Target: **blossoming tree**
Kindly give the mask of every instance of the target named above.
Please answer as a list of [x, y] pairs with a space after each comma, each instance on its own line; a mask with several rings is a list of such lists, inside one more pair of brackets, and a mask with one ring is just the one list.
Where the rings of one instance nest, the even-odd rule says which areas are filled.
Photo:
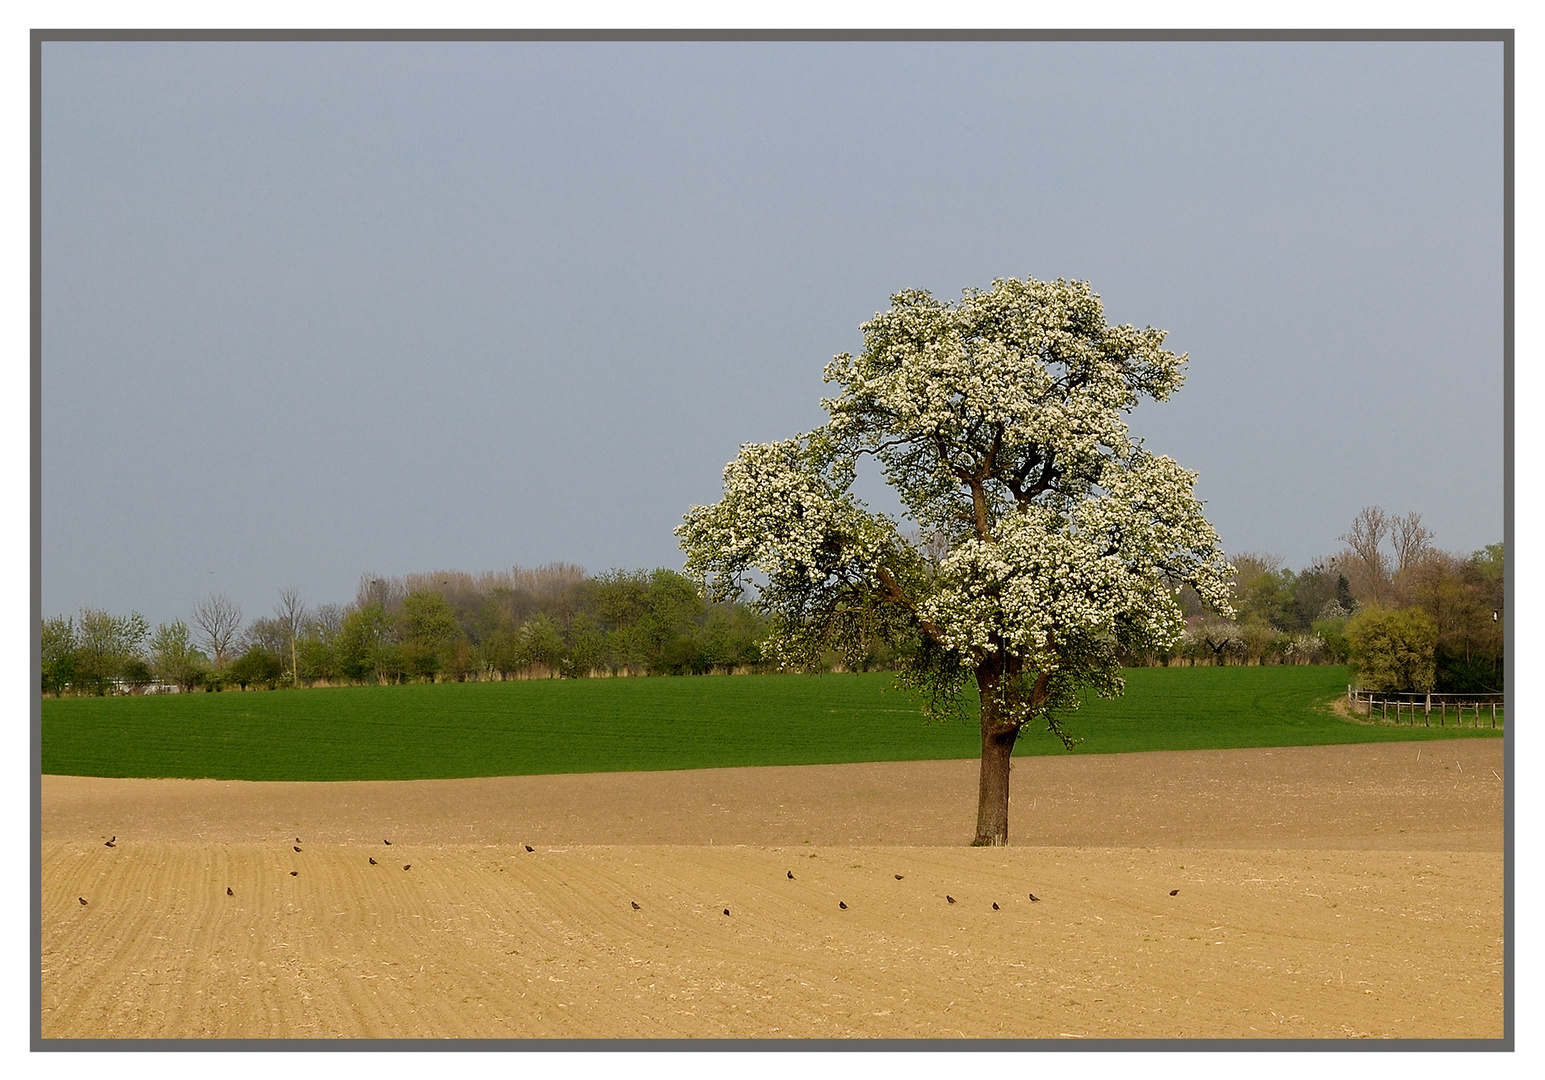
[[[1121, 694], [1120, 653], [1170, 646], [1184, 629], [1176, 591], [1189, 583], [1211, 607], [1227, 614], [1230, 568], [1194, 493], [1195, 475], [1130, 437], [1124, 418], [1143, 395], [1162, 401], [1182, 384], [1185, 358], [1162, 349], [1164, 331], [1106, 325], [1101, 301], [1086, 283], [1007, 279], [948, 304], [921, 290], [897, 293], [890, 309], [863, 325], [864, 350], [835, 357], [824, 375], [841, 393], [822, 402], [830, 421], [814, 431], [783, 442], [744, 445], [724, 472], [724, 496], [715, 506], [693, 506], [677, 530], [691, 572], [716, 600], [736, 596], [756, 572], [758, 606], [774, 619], [769, 646], [785, 665], [811, 664], [826, 649], [857, 660], [877, 638], [897, 649], [903, 679], [926, 691], [931, 714], [956, 715], [972, 680], [978, 691], [982, 748], [976, 844], [1006, 843], [1011, 749], [1026, 724], [1042, 725], [1072, 748], [1062, 722], [1087, 686], [1106, 698]], [[859, 458], [875, 458], [925, 542], [909, 542], [900, 522], [868, 509], [851, 491]]]

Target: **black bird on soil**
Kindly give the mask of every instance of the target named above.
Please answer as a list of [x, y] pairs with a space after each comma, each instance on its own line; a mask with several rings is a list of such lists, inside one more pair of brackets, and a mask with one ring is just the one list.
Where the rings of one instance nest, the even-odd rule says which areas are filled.
[[116, 835], [114, 835], [109, 841], [105, 842], [105, 846], [110, 848], [115, 847]]
[[229, 886], [227, 889], [227, 896], [234, 896], [233, 890]]
[[789, 880], [793, 880], [794, 876], [791, 871], [787, 871], [787, 876]]
[[633, 910], [641, 910], [640, 906], [634, 901], [630, 901]]
[[899, 881], [903, 879], [903, 875], [897, 874], [893, 876], [895, 877], [895, 879]]
[[88, 903], [84, 897], [80, 897], [79, 900], [80, 904], [84, 906]]
[[1169, 895], [1174, 896], [1178, 895], [1178, 889], [1170, 891]]
[[529, 845], [524, 845], [527, 852], [534, 852], [534, 848]]
[[997, 911], [1001, 909], [995, 901], [992, 905], [993, 910]]
[[370, 857], [369, 860], [370, 865], [378, 865], [377, 861], [372, 857]]
[[725, 916], [729, 916], [731, 911], [727, 908], [723, 909], [723, 913]]
[[957, 901], [951, 896], [947, 894], [945, 899], [951, 904], [955, 904]]
[[289, 876], [298, 876], [298, 871], [291, 871]]
[[296, 852], [301, 852], [302, 849], [298, 846], [293, 846], [293, 850]]
[[407, 871], [411, 869], [411, 864], [406, 864], [408, 865], [404, 865], [403, 870]]
[[393, 842], [388, 839], [383, 839], [383, 843], [389, 846], [392, 844], [392, 843]]
[[845, 902], [839, 901], [839, 908], [843, 910], [847, 909]]
[[302, 843], [301, 838], [297, 837], [296, 836], [295, 841], [297, 844]]
[[1029, 893], [1029, 899], [1033, 902], [1040, 902], [1040, 898], [1036, 897], [1033, 893]]

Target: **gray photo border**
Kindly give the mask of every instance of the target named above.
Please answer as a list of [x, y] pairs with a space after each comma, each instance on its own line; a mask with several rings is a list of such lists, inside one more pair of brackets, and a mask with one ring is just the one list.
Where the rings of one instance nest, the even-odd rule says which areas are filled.
[[[1514, 485], [1515, 199], [1514, 95], [1515, 51], [1514, 29], [1325, 30], [709, 30], [33, 30], [30, 42], [31, 127], [30, 134], [31, 575], [31, 707], [30, 711], [31, 905], [30, 1049], [34, 1052], [85, 1051], [377, 1051], [798, 1052], [1126, 1051], [1130, 1052], [1269, 1051], [1470, 1052], [1515, 1050], [1516, 835], [1514, 726], [1504, 732], [1504, 1033], [1501, 1039], [1285, 1040], [1263, 1039], [947, 1039], [805, 1040], [729, 1039], [378, 1039], [147, 1039], [44, 1040], [41, 1031], [41, 658], [36, 631], [41, 622], [42, 142], [42, 47], [44, 42], [329, 42], [565, 41], [588, 42], [1497, 42], [1503, 45], [1503, 415], [1504, 549], [1508, 563], [1516, 550]], [[1515, 573], [1505, 574], [1504, 673], [1509, 703], [1515, 678]]]

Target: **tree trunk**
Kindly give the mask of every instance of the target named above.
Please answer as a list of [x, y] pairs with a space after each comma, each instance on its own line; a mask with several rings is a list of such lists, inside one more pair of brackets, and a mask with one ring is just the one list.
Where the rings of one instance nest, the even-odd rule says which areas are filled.
[[1009, 788], [1012, 749], [1019, 730], [1011, 725], [990, 725], [984, 717], [982, 728], [982, 753], [980, 769], [978, 822], [973, 846], [1002, 846], [1007, 844]]
[[978, 822], [973, 846], [1002, 846], [1007, 844], [1009, 787], [1012, 748], [1018, 735], [1018, 725], [1001, 723], [996, 693], [1002, 674], [984, 667], [977, 672], [981, 704], [982, 753], [979, 778], [979, 801]]

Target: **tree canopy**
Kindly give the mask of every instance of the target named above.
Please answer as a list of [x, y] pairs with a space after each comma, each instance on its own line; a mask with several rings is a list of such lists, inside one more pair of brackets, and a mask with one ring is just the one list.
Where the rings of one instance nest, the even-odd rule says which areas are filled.
[[[1144, 397], [1162, 401], [1182, 385], [1185, 358], [1163, 349], [1164, 331], [1107, 325], [1100, 299], [1086, 283], [1005, 279], [947, 304], [918, 289], [897, 293], [889, 310], [862, 325], [864, 350], [835, 357], [824, 375], [840, 392], [822, 401], [830, 421], [813, 431], [782, 442], [744, 445], [724, 472], [724, 497], [712, 506], [693, 506], [678, 530], [688, 569], [716, 599], [737, 596], [747, 580], [760, 580], [757, 605], [772, 618], [771, 649], [785, 664], [807, 661], [823, 648], [858, 654], [877, 636], [897, 650], [903, 677], [929, 691], [935, 712], [954, 713], [972, 681], [979, 692], [983, 761], [977, 843], [1006, 842], [1008, 761], [1022, 726], [1038, 722], [1071, 744], [1059, 718], [1077, 706], [1081, 687], [1112, 697], [1122, 692], [1119, 657], [1124, 650], [1163, 648], [1185, 628], [1176, 592], [1188, 584], [1213, 608], [1229, 614], [1229, 566], [1194, 493], [1196, 475], [1131, 438], [1124, 417]], [[921, 534], [910, 541], [902, 523], [868, 509], [852, 492], [860, 460], [872, 456]]]

